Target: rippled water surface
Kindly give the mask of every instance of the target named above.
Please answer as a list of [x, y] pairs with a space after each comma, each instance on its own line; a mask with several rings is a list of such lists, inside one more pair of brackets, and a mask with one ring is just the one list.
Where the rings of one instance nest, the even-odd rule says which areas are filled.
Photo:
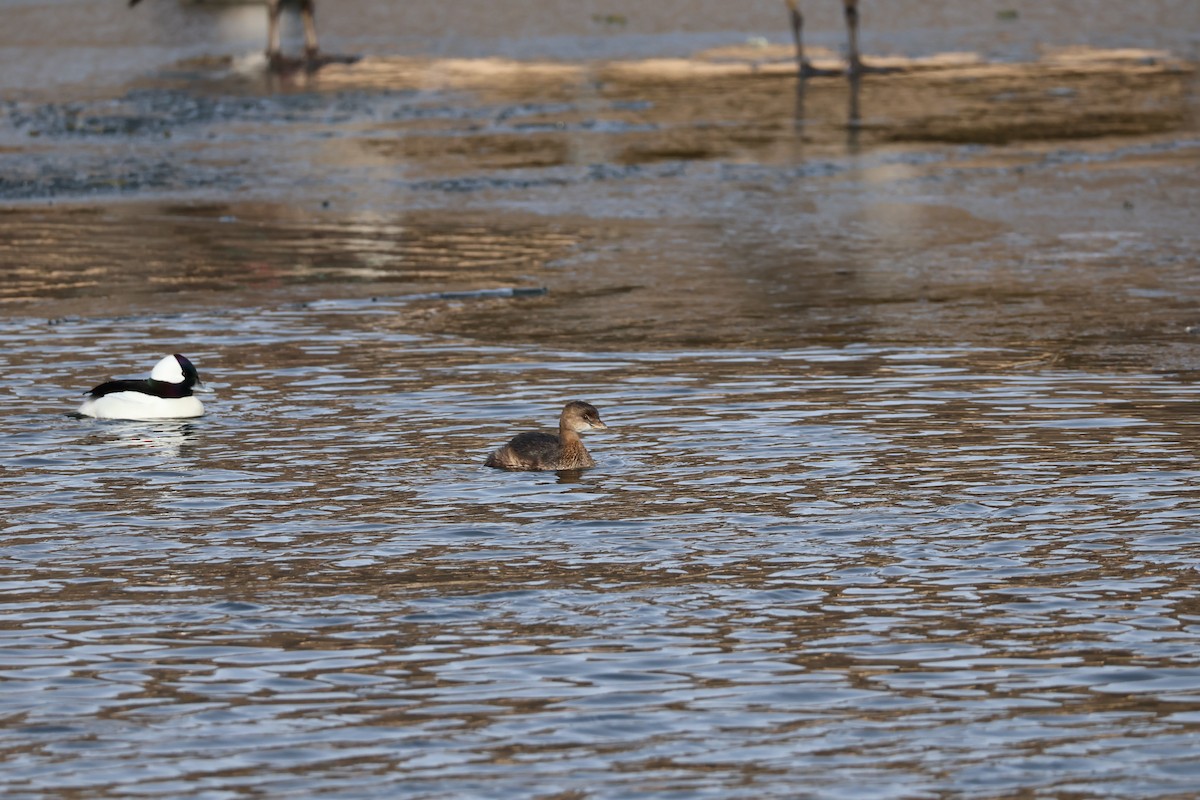
[[[1193, 742], [1200, 713], [1197, 462], [1196, 387], [1151, 374], [1085, 374], [971, 349], [817, 348], [653, 353], [560, 351], [399, 334], [389, 325], [404, 303], [345, 302], [176, 318], [4, 323], [4, 369], [18, 411], [5, 416], [1, 715], [6, 793], [88, 790], [112, 796], [301, 791], [346, 796], [527, 796], [548, 790], [578, 796], [837, 794], [854, 785], [874, 796], [918, 797], [954, 790], [981, 797], [1040, 789], [1135, 796], [1186, 791], [1198, 781]], [[125, 343], [183, 336], [208, 346], [193, 354], [210, 388], [206, 418], [153, 424], [80, 420], [61, 413], [71, 383], [106, 378], [67, 354], [97, 342], [119, 363], [148, 363], [151, 355]], [[572, 395], [599, 405], [612, 431], [587, 436], [599, 467], [582, 474], [507, 474], [480, 467], [483, 455], [517, 428], [547, 423]]]
[[[1200, 227], [1195, 3], [1086, 4], [864, 3], [864, 52], [902, 72], [796, 84], [780, 3], [589, 4], [543, 0], [497, 3], [320, 2], [323, 48], [352, 56], [311, 72], [265, 73], [262, 9], [229, 4], [13, 1], [0, 28], [0, 796], [8, 797], [655, 798], [1186, 798], [1200, 786]], [[81, 392], [110, 378], [142, 376], [168, 352], [189, 355], [205, 380], [205, 417], [181, 422], [111, 422], [74, 417]], [[611, 429], [584, 434], [598, 467], [575, 473], [507, 473], [482, 467], [485, 454], [521, 430], [550, 427], [567, 399], [592, 401]], [[817, 57], [837, 63], [839, 4], [806, 2]]]

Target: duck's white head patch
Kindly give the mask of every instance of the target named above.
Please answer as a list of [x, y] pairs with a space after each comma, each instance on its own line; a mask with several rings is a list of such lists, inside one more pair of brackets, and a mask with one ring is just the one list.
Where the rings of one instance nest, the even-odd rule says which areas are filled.
[[183, 369], [178, 359], [175, 355], [170, 355], [160, 360], [155, 366], [151, 373], [150, 378], [154, 380], [177, 384], [182, 383], [185, 379]]

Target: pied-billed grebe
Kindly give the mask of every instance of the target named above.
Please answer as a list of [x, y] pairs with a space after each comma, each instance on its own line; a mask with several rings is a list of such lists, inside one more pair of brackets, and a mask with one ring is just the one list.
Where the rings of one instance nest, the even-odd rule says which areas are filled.
[[595, 463], [585, 448], [579, 435], [579, 431], [607, 429], [595, 407], [583, 401], [570, 401], [564, 408], [560, 416], [558, 435], [540, 432], [529, 432], [516, 435], [509, 443], [490, 454], [485, 462], [485, 466], [514, 470], [568, 470], [594, 467]]
[[203, 404], [192, 394], [192, 387], [200, 381], [196, 368], [187, 358], [177, 353], [160, 359], [153, 369], [148, 380], [115, 380], [104, 383], [87, 392], [89, 396], [77, 410], [80, 415], [104, 419], [143, 420], [167, 419], [199, 417], [204, 414]]

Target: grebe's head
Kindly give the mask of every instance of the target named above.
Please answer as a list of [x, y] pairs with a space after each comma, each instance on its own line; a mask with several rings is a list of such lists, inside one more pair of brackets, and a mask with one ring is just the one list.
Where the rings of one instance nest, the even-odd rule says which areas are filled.
[[570, 429], [578, 432], [593, 429], [606, 429], [607, 425], [602, 421], [596, 408], [588, 403], [578, 400], [567, 403], [561, 415], [561, 423], [566, 425]]
[[173, 354], [162, 359], [157, 363], [151, 373], [150, 379], [173, 384], [182, 384], [188, 388], [200, 382], [199, 374], [193, 364], [185, 356], [178, 354]]

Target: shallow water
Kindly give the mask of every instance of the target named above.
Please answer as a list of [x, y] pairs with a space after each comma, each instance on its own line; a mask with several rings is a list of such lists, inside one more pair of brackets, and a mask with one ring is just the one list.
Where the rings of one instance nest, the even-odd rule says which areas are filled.
[[[350, 12], [321, 16], [326, 47], [368, 57], [308, 74], [266, 75], [251, 56], [261, 46], [261, 8], [157, 2], [136, 9], [64, 1], [11, 4], [0, 47], [0, 509], [0, 793], [7, 797], [871, 797], [1187, 797], [1200, 780], [1194, 745], [1200, 722], [1200, 531], [1199, 170], [1192, 3], [1146, 2], [1123, 17], [1088, 4], [1011, 2], [1012, 19], [981, 3], [869, 5], [868, 53], [909, 57], [904, 74], [813, 81], [798, 93], [776, 25], [780, 4], [695, 2], [697, 17], [615, 1], [597, 15], [549, 0], [510, 4], [506, 16], [462, 13], [455, 29], [433, 3], [345, 0]], [[70, 415], [84, 390], [112, 377], [139, 377], [168, 351], [188, 354], [205, 380], [206, 417], [174, 423], [99, 422]], [[572, 397], [597, 404], [611, 430], [584, 435], [598, 467], [577, 473], [506, 473], [481, 467], [486, 453], [520, 430], [549, 426]], [[816, 43], [840, 42], [837, 3], [810, 4]], [[1032, 59], [1062, 44], [1174, 49], [1172, 54], [1102, 50]], [[921, 62], [951, 45], [983, 52], [984, 61]], [[649, 59], [720, 46], [687, 62]], [[64, 16], [90, 23], [63, 35]]]

